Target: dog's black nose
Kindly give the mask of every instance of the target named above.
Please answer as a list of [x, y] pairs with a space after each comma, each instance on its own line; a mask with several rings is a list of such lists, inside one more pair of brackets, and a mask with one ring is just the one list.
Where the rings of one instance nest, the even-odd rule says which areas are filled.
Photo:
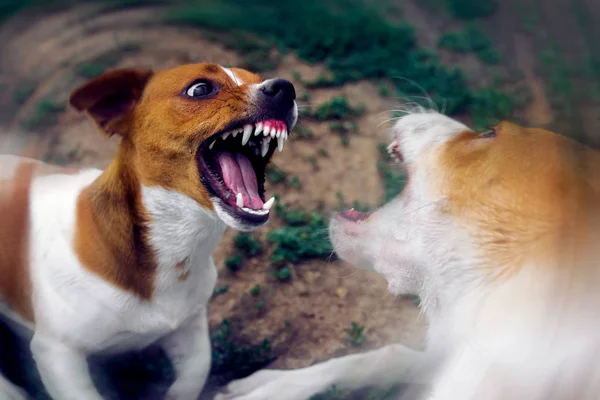
[[275, 78], [264, 82], [260, 89], [264, 96], [272, 99], [279, 102], [292, 103], [296, 98], [295, 88], [292, 83], [287, 80], [279, 78]]

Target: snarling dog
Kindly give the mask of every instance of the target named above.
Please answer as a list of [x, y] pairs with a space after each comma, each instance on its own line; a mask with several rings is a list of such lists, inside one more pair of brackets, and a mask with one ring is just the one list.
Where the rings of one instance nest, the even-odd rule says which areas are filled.
[[[297, 117], [294, 86], [284, 79], [264, 80], [248, 71], [211, 64], [193, 64], [156, 72], [138, 69], [119, 69], [105, 73], [73, 91], [69, 101], [73, 107], [88, 114], [103, 133], [122, 137], [118, 154], [104, 171], [93, 169], [75, 170], [52, 166], [33, 160], [9, 155], [0, 158], [0, 311], [32, 329], [31, 349], [45, 387], [55, 400], [97, 400], [101, 398], [90, 377], [85, 357], [94, 353], [108, 354], [142, 348], [154, 343], [162, 345], [174, 366], [176, 377], [166, 396], [172, 400], [191, 400], [199, 397], [209, 370], [211, 360], [206, 311], [218, 275], [211, 255], [221, 239], [226, 226], [245, 231], [254, 230], [267, 222], [274, 199], [265, 201], [265, 168], [276, 149], [282, 150]], [[0, 378], [0, 395], [17, 397], [19, 390]]]
[[418, 294], [428, 323], [427, 348], [423, 354], [396, 343], [370, 352], [337, 358], [299, 370], [285, 371], [265, 370], [230, 384], [222, 399], [251, 400], [304, 400], [333, 386], [350, 390], [368, 386], [416, 382], [427, 385], [422, 394], [402, 397], [409, 399], [449, 400], [542, 399], [596, 399], [600, 390], [600, 214], [600, 156], [595, 150], [546, 130], [524, 127], [505, 121], [481, 133], [439, 113], [420, 110], [396, 121], [390, 151], [404, 166], [409, 181], [401, 194], [372, 214], [351, 210], [334, 215], [330, 224], [330, 236], [339, 257], [356, 266], [376, 271], [387, 280], [391, 294]]

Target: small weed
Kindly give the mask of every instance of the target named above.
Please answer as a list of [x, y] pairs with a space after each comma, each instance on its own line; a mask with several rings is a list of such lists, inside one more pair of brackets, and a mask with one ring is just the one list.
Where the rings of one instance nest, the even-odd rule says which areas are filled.
[[49, 99], [44, 99], [39, 102], [36, 107], [32, 116], [24, 122], [24, 127], [29, 130], [37, 129], [37, 128], [50, 126], [55, 124], [57, 121], [57, 116], [60, 112], [64, 111], [64, 106], [58, 105]]
[[288, 266], [284, 266], [276, 271], [275, 275], [277, 279], [281, 282], [286, 282], [290, 280], [291, 278], [291, 270]]
[[316, 119], [321, 121], [332, 120], [341, 120], [353, 116], [360, 116], [364, 111], [364, 106], [352, 107], [345, 96], [335, 96], [329, 101], [321, 104], [312, 115]]
[[302, 186], [298, 177], [296, 176], [292, 176], [289, 180], [289, 185], [294, 188], [298, 190], [301, 189]]
[[108, 67], [107, 65], [97, 62], [90, 63], [83, 63], [76, 66], [75, 69], [76, 73], [82, 77], [89, 79], [93, 78], [105, 72]]
[[298, 125], [294, 130], [295, 136], [299, 139], [312, 139], [314, 136], [314, 132], [309, 128], [305, 127], [301, 125]]
[[269, 182], [274, 183], [284, 183], [286, 180], [286, 174], [281, 170], [274, 167], [270, 164], [267, 168], [266, 177]]
[[251, 235], [247, 233], [241, 233], [236, 236], [234, 241], [236, 248], [243, 252], [247, 257], [252, 257], [257, 255], [262, 252], [262, 247], [260, 243]]
[[255, 308], [256, 310], [260, 312], [264, 307], [265, 303], [264, 300], [260, 300], [256, 303]]
[[302, 102], [309, 102], [311, 99], [311, 94], [308, 92], [303, 92], [302, 94], [298, 96], [298, 100]]
[[225, 260], [225, 264], [226, 268], [230, 270], [231, 272], [235, 272], [239, 270], [241, 267], [243, 262], [243, 258], [241, 254], [238, 253], [230, 257]]
[[325, 75], [326, 74], [321, 74], [314, 79], [309, 81], [303, 81], [304, 86], [309, 89], [324, 88], [334, 87], [339, 86], [339, 82], [336, 81], [333, 77]]
[[318, 150], [318, 154], [323, 157], [329, 157], [329, 153], [327, 149], [325, 148], [319, 148]]
[[446, 48], [453, 51], [463, 53], [474, 52], [481, 61], [490, 64], [498, 64], [501, 60], [501, 54], [494, 48], [491, 40], [479, 26], [475, 24], [468, 24], [463, 30], [446, 32], [438, 39], [438, 46]]
[[310, 163], [314, 170], [318, 169], [318, 163], [317, 156], [314, 154], [312, 154], [306, 157], [306, 161]]
[[218, 285], [220, 286], [216, 286], [213, 292], [213, 297], [215, 297], [217, 296], [225, 293], [228, 292], [229, 288], [227, 285]]
[[223, 320], [219, 328], [214, 331], [211, 336], [212, 353], [211, 374], [227, 374], [231, 379], [235, 379], [247, 376], [253, 372], [264, 367], [274, 359], [271, 354], [271, 346], [269, 340], [264, 339], [260, 345], [242, 346], [235, 342], [232, 336], [232, 326], [231, 322], [227, 320]]
[[25, 103], [33, 94], [37, 88], [37, 84], [33, 83], [28, 83], [22, 85], [14, 91], [13, 96], [14, 101], [17, 105], [21, 105]]
[[485, 17], [492, 15], [496, 10], [498, 6], [498, 0], [480, 0], [476, 1], [468, 0], [445, 0], [448, 7], [453, 16], [459, 19], [469, 20], [471, 19]]
[[320, 258], [324, 259], [330, 256], [332, 252], [332, 247], [327, 235], [328, 227], [327, 221], [323, 216], [316, 212], [309, 212], [300, 210], [292, 209], [284, 205], [275, 204], [275, 213], [288, 225], [281, 228], [272, 230], [267, 237], [270, 242], [274, 244], [273, 252], [270, 258], [271, 263], [276, 266], [280, 266], [288, 264], [295, 264], [305, 259], [316, 258]]
[[384, 97], [389, 97], [390, 95], [390, 91], [389, 86], [385, 83], [380, 83], [379, 90], [381, 96]]
[[364, 326], [362, 326], [353, 321], [350, 328], [343, 329], [348, 335], [348, 341], [354, 346], [359, 346], [367, 339], [363, 332], [364, 330]]
[[261, 286], [258, 284], [255, 285], [255, 286], [251, 288], [249, 292], [251, 296], [256, 296], [260, 295], [261, 291]]

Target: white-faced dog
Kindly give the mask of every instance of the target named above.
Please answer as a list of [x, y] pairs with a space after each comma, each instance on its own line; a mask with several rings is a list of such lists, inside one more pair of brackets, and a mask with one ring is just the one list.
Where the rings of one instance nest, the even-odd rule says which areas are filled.
[[361, 213], [351, 210], [334, 215], [329, 230], [334, 247], [341, 258], [358, 267], [376, 271], [386, 279], [393, 294], [417, 294], [429, 323], [427, 352], [419, 353], [401, 345], [392, 345], [369, 352], [338, 358], [302, 369], [287, 371], [263, 370], [247, 378], [231, 383], [220, 399], [253, 400], [304, 400], [333, 386], [348, 389], [405, 382], [422, 382], [428, 389], [417, 398], [432, 400], [489, 400], [524, 399], [539, 400], [596, 399], [600, 397], [600, 155], [595, 150], [543, 129], [527, 128], [505, 121], [481, 133], [439, 113], [422, 110], [398, 119], [393, 129], [393, 140], [389, 148], [407, 171], [408, 183], [400, 195], [373, 213]]

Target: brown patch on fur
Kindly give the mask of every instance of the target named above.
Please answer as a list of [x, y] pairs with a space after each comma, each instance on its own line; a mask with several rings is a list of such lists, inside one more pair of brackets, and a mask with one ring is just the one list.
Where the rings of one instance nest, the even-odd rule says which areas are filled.
[[147, 222], [148, 218], [141, 203], [140, 185], [138, 180], [127, 165], [126, 148], [122, 146], [117, 158], [95, 182], [80, 193], [77, 203], [77, 214], [74, 244], [75, 251], [84, 267], [108, 282], [145, 300], [151, 299], [154, 289], [154, 278], [156, 270], [156, 263], [153, 252], [148, 243]]
[[597, 176], [600, 164], [598, 153], [567, 138], [542, 129], [526, 128], [507, 122], [502, 122], [496, 128], [497, 136], [490, 138], [480, 138], [478, 133], [467, 131], [450, 140], [441, 151], [439, 160], [443, 173], [438, 175], [438, 184], [447, 200], [447, 211], [456, 216], [469, 228], [480, 246], [482, 259], [494, 276], [506, 276], [518, 271], [525, 261], [534, 258], [552, 260], [551, 264], [561, 265], [555, 261], [574, 251], [585, 240], [586, 220], [591, 209], [597, 210], [600, 190]]
[[[196, 157], [200, 144], [214, 134], [225, 129], [228, 124], [247, 118], [250, 111], [249, 84], [262, 82], [261, 78], [247, 71], [235, 69], [234, 73], [244, 80], [245, 85], [235, 86], [224, 70], [216, 64], [190, 64], [155, 73], [147, 70], [126, 69], [111, 71], [83, 85], [71, 95], [71, 104], [79, 110], [86, 111], [94, 120], [99, 128], [109, 135], [118, 133], [122, 138], [119, 155], [95, 182], [83, 191], [78, 199], [75, 250], [85, 267], [106, 280], [144, 299], [152, 298], [156, 261], [148, 242], [147, 229], [148, 218], [141, 202], [140, 186], [159, 187], [186, 195], [208, 210], [214, 210], [208, 192], [202, 183]], [[198, 100], [185, 96], [186, 89], [198, 80], [211, 81], [216, 89], [215, 94]]]
[[30, 233], [30, 191], [33, 180], [37, 177], [53, 174], [71, 174], [79, 172], [78, 170], [62, 168], [42, 163], [31, 159], [12, 156], [0, 156], [0, 214], [2, 218], [0, 225], [0, 297], [8, 303], [9, 307], [26, 320], [33, 322], [34, 316], [31, 298], [32, 292], [29, 270], [29, 262], [28, 257]]

